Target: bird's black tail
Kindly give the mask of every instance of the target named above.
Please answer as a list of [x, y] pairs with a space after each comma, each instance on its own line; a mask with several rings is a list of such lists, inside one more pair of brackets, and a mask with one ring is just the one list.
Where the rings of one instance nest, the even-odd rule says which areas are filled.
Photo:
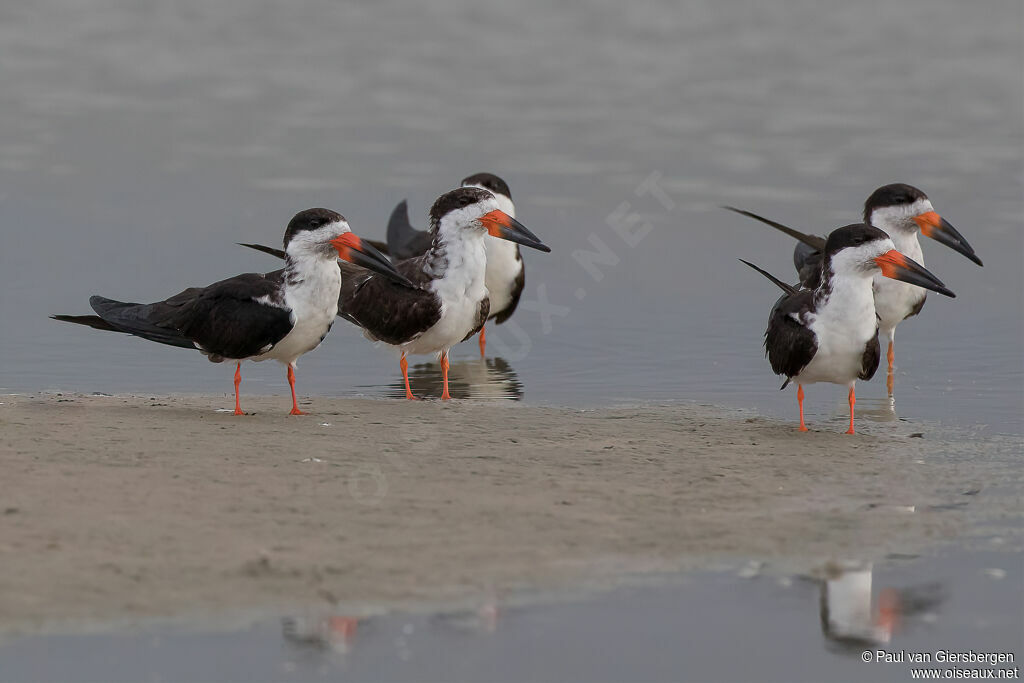
[[766, 271], [755, 265], [743, 259], [738, 259], [742, 262], [760, 273], [775, 284], [787, 294], [795, 294], [799, 292], [799, 288], [788, 284], [780, 280]]
[[90, 304], [98, 316], [76, 316], [60, 315], [50, 316], [55, 320], [85, 325], [101, 330], [126, 333], [159, 343], [193, 350], [197, 348], [191, 340], [183, 336], [169, 321], [180, 306], [190, 295], [190, 289], [166, 301], [150, 304], [125, 303], [98, 296], [90, 297]]

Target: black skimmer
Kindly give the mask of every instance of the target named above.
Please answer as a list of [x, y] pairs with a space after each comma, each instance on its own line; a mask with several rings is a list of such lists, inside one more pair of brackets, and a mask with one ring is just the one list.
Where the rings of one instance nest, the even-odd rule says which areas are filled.
[[[497, 324], [504, 323], [514, 313], [525, 285], [525, 269], [519, 246], [506, 240], [488, 238], [485, 242], [487, 260], [485, 281], [491, 304], [489, 318]], [[403, 259], [421, 255], [431, 247], [433, 238], [430, 232], [414, 229], [409, 220], [407, 203], [404, 199], [394, 209], [389, 220], [387, 234], [387, 251], [393, 258]], [[477, 187], [491, 192], [497, 200], [499, 209], [511, 217], [515, 218], [515, 209], [507, 183], [502, 178], [490, 173], [479, 173], [464, 178], [461, 182], [461, 187]], [[481, 357], [485, 356], [486, 342], [486, 331], [482, 326], [479, 335], [479, 344]]]
[[[897, 250], [918, 262], [923, 263], [922, 249], [918, 239], [919, 232], [959, 252], [980, 266], [982, 262], [965, 238], [947, 221], [937, 213], [927, 195], [915, 187], [904, 184], [889, 184], [876, 189], [864, 204], [863, 222], [881, 229], [889, 235]], [[922, 288], [877, 275], [874, 281], [874, 296], [880, 331], [887, 341], [887, 387], [889, 396], [893, 396], [894, 336], [896, 326], [904, 320], [919, 313], [924, 305], [926, 293]], [[794, 263], [803, 286], [811, 288], [817, 287], [825, 238], [804, 233], [748, 211], [726, 206], [725, 208], [765, 223], [799, 240], [794, 252]]]
[[190, 288], [163, 301], [149, 304], [125, 303], [98, 296], [90, 297], [90, 304], [97, 315], [75, 316], [56, 315], [54, 319], [91, 326], [97, 329], [126, 333], [164, 344], [201, 351], [211, 362], [235, 362], [235, 415], [241, 415], [239, 392], [241, 361], [276, 360], [286, 364], [293, 403], [291, 415], [303, 414], [296, 404], [294, 370], [297, 359], [318, 346], [330, 330], [337, 313], [342, 277], [336, 263], [339, 258], [411, 286], [381, 254], [352, 233], [346, 220], [334, 211], [317, 208], [300, 212], [289, 222], [284, 237], [285, 268], [267, 274], [249, 273], [226, 279], [203, 288]]
[[743, 261], [779, 286], [785, 292], [773, 307], [765, 335], [766, 354], [774, 371], [786, 377], [783, 389], [792, 381], [797, 382], [800, 417], [800, 431], [807, 431], [803, 417], [803, 384], [828, 382], [849, 386], [850, 425], [847, 434], [854, 434], [855, 383], [857, 379], [869, 380], [875, 374], [880, 358], [878, 328], [872, 285], [873, 277], [878, 274], [927, 288], [950, 297], [956, 296], [927, 270], [895, 249], [894, 243], [883, 231], [866, 224], [852, 224], [833, 231], [824, 242], [817, 285], [814, 289], [801, 289], [787, 284], [747, 261]]
[[[442, 400], [448, 400], [448, 351], [454, 345], [469, 338], [481, 329], [489, 315], [489, 295], [485, 285], [486, 255], [485, 237], [489, 235], [547, 252], [549, 248], [524, 226], [500, 208], [500, 201], [489, 191], [474, 187], [462, 187], [446, 193], [436, 200], [430, 210], [431, 247], [421, 255], [395, 262], [396, 270], [415, 284], [413, 288], [402, 286], [365, 270], [341, 263], [344, 275], [339, 302], [339, 315], [362, 328], [369, 339], [399, 349], [407, 399], [414, 399], [409, 383], [407, 355], [439, 353], [443, 380]], [[258, 245], [245, 244], [260, 251], [280, 256], [279, 251]]]

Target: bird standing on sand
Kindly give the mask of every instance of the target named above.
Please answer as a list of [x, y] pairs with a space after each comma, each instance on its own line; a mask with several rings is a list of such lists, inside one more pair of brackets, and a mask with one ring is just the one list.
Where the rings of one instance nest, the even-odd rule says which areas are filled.
[[336, 315], [343, 276], [336, 265], [337, 257], [397, 281], [408, 283], [381, 254], [352, 233], [345, 219], [333, 211], [317, 208], [300, 212], [289, 222], [284, 237], [286, 267], [268, 274], [246, 273], [200, 288], [189, 288], [166, 300], [149, 304], [125, 303], [94, 295], [89, 302], [97, 315], [76, 316], [56, 315], [54, 319], [86, 325], [102, 330], [127, 333], [164, 344], [201, 351], [212, 362], [236, 361], [235, 383], [235, 415], [242, 415], [239, 394], [241, 361], [274, 359], [286, 364], [293, 404], [290, 414], [301, 415], [296, 399], [294, 370], [297, 358], [319, 346], [331, 328]]
[[[408, 380], [407, 354], [440, 354], [443, 383], [442, 400], [448, 400], [448, 352], [451, 347], [475, 334], [483, 327], [490, 310], [489, 296], [485, 283], [486, 255], [484, 238], [488, 235], [547, 252], [549, 248], [524, 226], [500, 209], [499, 202], [491, 192], [475, 187], [462, 187], [446, 193], [435, 201], [430, 211], [431, 246], [421, 255], [395, 262], [395, 269], [414, 284], [413, 288], [396, 284], [378, 275], [344, 263], [339, 264], [344, 275], [338, 305], [339, 315], [362, 328], [366, 337], [396, 348], [399, 352], [407, 399], [414, 399]], [[257, 245], [243, 245], [274, 254], [275, 250]]]
[[[923, 263], [922, 251], [918, 238], [919, 232], [955, 250], [980, 266], [982, 262], [968, 242], [951, 224], [936, 213], [929, 198], [920, 190], [907, 184], [890, 184], [876, 189], [865, 202], [863, 218], [865, 223], [883, 230], [892, 240], [896, 249], [919, 263]], [[889, 396], [893, 396], [894, 380], [894, 330], [900, 322], [919, 313], [924, 305], [926, 293], [922, 288], [877, 275], [873, 284], [875, 305], [880, 331], [887, 342], [887, 387]], [[794, 263], [803, 286], [812, 289], [817, 287], [825, 238], [806, 234], [750, 212], [726, 206], [725, 208], [765, 223], [799, 240], [794, 252]]]
[[848, 434], [854, 434], [855, 383], [857, 379], [869, 380], [879, 365], [878, 323], [871, 281], [877, 274], [929, 289], [951, 297], [956, 296], [927, 270], [895, 249], [894, 243], [882, 230], [865, 224], [852, 224], [833, 231], [825, 241], [816, 288], [801, 289], [787, 284], [747, 261], [742, 261], [761, 273], [785, 292], [772, 308], [765, 336], [766, 354], [775, 373], [787, 376], [783, 389], [792, 381], [796, 382], [800, 416], [800, 431], [807, 431], [803, 417], [803, 385], [819, 382], [847, 385], [850, 416]]
[[[503, 324], [514, 313], [525, 285], [525, 268], [518, 244], [499, 239], [485, 239], [486, 265], [485, 284], [488, 290], [491, 304], [488, 319], [493, 319], [496, 324]], [[405, 259], [423, 254], [431, 247], [433, 238], [430, 232], [417, 230], [410, 224], [407, 204], [404, 199], [394, 209], [389, 220], [387, 235], [387, 253], [397, 259]], [[461, 182], [461, 187], [477, 187], [491, 192], [497, 201], [499, 209], [514, 219], [515, 209], [507, 183], [502, 178], [490, 173], [479, 173], [464, 178]], [[486, 327], [480, 327], [479, 342], [481, 357], [485, 356], [486, 344]]]

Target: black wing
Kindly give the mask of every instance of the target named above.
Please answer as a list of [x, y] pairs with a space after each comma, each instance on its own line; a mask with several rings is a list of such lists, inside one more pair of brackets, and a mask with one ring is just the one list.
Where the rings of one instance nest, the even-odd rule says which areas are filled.
[[820, 270], [826, 239], [822, 237], [804, 233], [772, 220], [748, 211], [729, 206], [723, 206], [723, 208], [762, 222], [800, 241], [794, 251], [794, 264], [799, 276], [800, 281], [803, 286], [812, 289], [816, 288], [820, 283]]
[[911, 310], [904, 319], [904, 320], [908, 318], [919, 314], [923, 307], [927, 298], [926, 294], [922, 294], [921, 299], [913, 306]]
[[[511, 303], [503, 310], [494, 314], [494, 319], [497, 324], [501, 324], [508, 320], [517, 308], [520, 299], [525, 285], [525, 265], [519, 272], [515, 279], [513, 289], [511, 293]], [[517, 245], [516, 252], [517, 260], [521, 262], [522, 258]]]
[[57, 320], [86, 325], [96, 329], [126, 333], [159, 343], [183, 348], [196, 349], [192, 340], [183, 335], [173, 322], [173, 318], [183, 306], [187, 306], [202, 290], [198, 288], [189, 288], [174, 296], [162, 301], [149, 304], [122, 302], [96, 296], [90, 297], [90, 304], [98, 315], [92, 316], [51, 316]]
[[476, 321], [474, 324], [474, 328], [464, 337], [463, 342], [467, 340], [479, 332], [483, 327], [488, 317], [490, 308], [489, 297], [485, 296], [480, 302], [478, 306], [478, 311]]
[[248, 243], [236, 243], [242, 246], [247, 247], [279, 258], [283, 260], [286, 256], [286, 251], [263, 245]]
[[743, 263], [760, 273], [781, 289], [785, 294], [790, 295], [798, 293], [800, 290], [796, 287], [792, 285], [789, 285], [754, 264], [743, 259], [738, 259]]
[[763, 275], [781, 289], [784, 293], [773, 306], [765, 334], [765, 344], [766, 354], [775, 373], [786, 376], [787, 380], [781, 388], [785, 388], [791, 378], [799, 374], [813, 358], [817, 348], [816, 338], [813, 332], [804, 325], [805, 313], [810, 310], [814, 299], [814, 291], [805, 289], [801, 289], [783, 282], [766, 271], [747, 261], [739, 260]]
[[203, 289], [186, 304], [180, 307], [170, 319], [172, 325], [214, 359], [243, 359], [265, 353], [288, 334], [294, 325], [291, 310], [274, 301], [280, 290], [283, 277], [283, 269], [268, 274], [248, 273], [215, 283]]
[[857, 377], [862, 380], [870, 380], [876, 372], [880, 362], [880, 345], [878, 340], [877, 329], [876, 333], [867, 344], [862, 359], [862, 365], [861, 370]]
[[400, 261], [395, 264], [396, 270], [417, 285], [417, 290], [398, 284], [375, 273], [346, 262], [340, 262], [342, 273], [342, 283], [339, 301], [339, 315], [364, 329], [373, 338], [395, 346], [413, 340], [440, 320], [441, 308], [437, 296], [426, 288], [430, 278], [424, 274], [422, 257]]
[[793, 260], [801, 285], [809, 289], [817, 289], [821, 283], [821, 270], [823, 258], [823, 252], [799, 241], [794, 249]]
[[257, 355], [279, 341], [292, 329], [290, 311], [273, 305], [256, 302], [255, 298], [273, 296], [278, 290], [283, 270], [265, 275], [250, 273], [216, 283], [204, 288], [189, 288], [165, 300], [148, 304], [122, 302], [99, 296], [90, 297], [90, 303], [97, 316], [53, 316], [58, 320], [87, 325], [96, 329], [126, 333], [159, 343], [189, 349], [199, 348], [216, 360], [227, 358], [239, 359]]
[[765, 335], [765, 344], [766, 354], [775, 373], [786, 376], [787, 380], [799, 374], [813, 358], [817, 350], [817, 343], [815, 335], [804, 323], [804, 314], [809, 311], [813, 302], [814, 292], [809, 290], [801, 290], [792, 294], [784, 294], [776, 303], [771, 312]]
[[412, 258], [424, 254], [430, 247], [434, 237], [427, 231], [416, 230], [411, 224], [409, 220], [407, 202], [403, 199], [394, 209], [389, 219], [387, 230], [387, 253], [395, 259], [402, 260]]

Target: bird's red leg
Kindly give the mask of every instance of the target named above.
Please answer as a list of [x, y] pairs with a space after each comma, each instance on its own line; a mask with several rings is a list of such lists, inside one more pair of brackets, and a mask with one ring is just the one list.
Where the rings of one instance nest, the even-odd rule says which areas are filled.
[[797, 396], [798, 400], [799, 408], [800, 424], [799, 431], [805, 432], [808, 431], [804, 423], [804, 412], [803, 407], [804, 393], [802, 385], [798, 384]]
[[291, 393], [293, 401], [293, 405], [289, 415], [303, 415], [307, 414], [298, 408], [295, 389], [295, 383], [294, 368], [289, 363], [287, 372], [287, 376], [291, 389]]
[[845, 433], [850, 434], [854, 434], [854, 416], [855, 394], [855, 390], [852, 385], [849, 390], [848, 398], [850, 411], [850, 422], [848, 431]]
[[408, 374], [408, 363], [404, 351], [401, 356], [400, 365], [403, 375], [406, 393], [406, 399], [411, 400], [417, 400], [411, 391]]
[[443, 382], [443, 392], [441, 398], [443, 400], [450, 400], [451, 397], [449, 393], [448, 378], [449, 363], [448, 358], [448, 351], [442, 351], [441, 359], [440, 363], [441, 363]]
[[887, 385], [887, 391], [889, 396], [892, 397], [894, 388], [894, 342], [890, 339], [888, 346], [887, 357], [888, 362]]
[[486, 340], [486, 333], [485, 326], [481, 328], [479, 335], [479, 345], [481, 358], [485, 358]]
[[244, 415], [244, 412], [241, 410], [240, 405], [239, 388], [241, 380], [240, 366], [240, 362], [237, 362], [236, 371], [234, 378], [234, 383], [236, 398], [236, 403], [234, 415]]

